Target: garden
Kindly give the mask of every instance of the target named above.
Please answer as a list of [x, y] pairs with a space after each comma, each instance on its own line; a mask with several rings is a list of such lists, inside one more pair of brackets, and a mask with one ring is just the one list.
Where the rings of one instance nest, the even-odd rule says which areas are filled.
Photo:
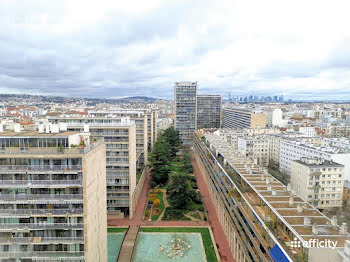
[[202, 202], [196, 179], [191, 162], [190, 156], [188, 152], [181, 149], [178, 132], [173, 128], [168, 128], [160, 135], [158, 140], [155, 144], [154, 148], [149, 157], [151, 172], [151, 180], [150, 184], [151, 188], [148, 199], [148, 204], [145, 213], [144, 220], [188, 220], [199, 221], [207, 219]]

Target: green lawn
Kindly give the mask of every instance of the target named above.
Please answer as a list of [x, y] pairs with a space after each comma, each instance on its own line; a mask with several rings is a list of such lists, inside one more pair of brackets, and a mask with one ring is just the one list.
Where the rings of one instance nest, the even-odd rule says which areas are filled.
[[111, 233], [112, 232], [116, 232], [120, 233], [125, 231], [126, 230], [128, 229], [126, 228], [112, 227], [108, 227], [107, 230], [107, 232]]
[[216, 255], [212, 239], [208, 228], [171, 228], [167, 227], [161, 228], [155, 228], [141, 227], [140, 230], [142, 232], [190, 232], [201, 233], [204, 249], [205, 247], [205, 252], [207, 260], [208, 261], [212, 262], [216, 262], [218, 261]]
[[157, 215], [152, 216], [152, 219], [150, 220], [154, 221], [157, 220], [159, 216], [160, 216], [164, 209], [165, 205], [164, 206], [163, 196], [163, 192], [161, 192], [157, 194], [157, 198], [161, 199], [160, 200], [160, 204], [159, 207], [161, 211], [159, 211], [161, 212]]

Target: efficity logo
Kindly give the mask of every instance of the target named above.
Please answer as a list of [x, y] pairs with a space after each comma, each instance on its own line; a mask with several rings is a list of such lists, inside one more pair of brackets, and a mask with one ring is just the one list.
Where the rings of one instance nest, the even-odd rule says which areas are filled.
[[309, 248], [328, 248], [335, 249], [337, 245], [338, 241], [333, 241], [329, 239], [319, 240], [321, 239], [310, 239], [307, 241], [300, 241], [299, 239], [295, 238], [294, 239], [294, 240], [290, 242], [291, 249], [292, 248], [298, 248], [302, 247]]

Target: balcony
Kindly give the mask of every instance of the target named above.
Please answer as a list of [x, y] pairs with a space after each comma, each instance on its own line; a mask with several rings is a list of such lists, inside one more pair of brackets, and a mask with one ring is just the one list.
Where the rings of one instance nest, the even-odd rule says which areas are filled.
[[0, 223], [0, 232], [2, 231], [6, 231], [6, 232], [15, 230], [19, 229], [23, 230], [27, 230], [42, 229], [42, 230], [47, 229], [83, 229], [84, 225], [85, 224], [77, 224], [57, 223], [10, 223], [4, 224]]
[[83, 210], [81, 209], [15, 209], [17, 210], [11, 209], [0, 209], [0, 217], [20, 217], [41, 216], [50, 215], [59, 216], [76, 215], [83, 214]]
[[75, 180], [0, 180], [0, 188], [17, 187], [46, 187], [53, 186], [58, 187], [58, 186], [62, 187], [81, 186], [82, 186], [82, 180]]
[[85, 252], [77, 251], [29, 251], [27, 252], [23, 251], [19, 251], [15, 252], [0, 252], [0, 258], [14, 258], [14, 259], [19, 258], [23, 259], [24, 258], [43, 257], [41, 258], [54, 258], [56, 259], [62, 257], [83, 257]]
[[0, 195], [0, 201], [9, 201], [28, 200], [28, 201], [35, 200], [47, 201], [54, 200], [83, 200], [83, 195], [81, 194], [59, 194], [55, 195], [47, 194], [31, 194], [23, 195], [7, 194], [4, 194]]
[[83, 168], [82, 167], [81, 165], [72, 165], [68, 166], [58, 165], [0, 165], [0, 172], [3, 171], [79, 171]]
[[81, 237], [0, 237], [0, 244], [10, 244], [14, 243], [19, 244], [29, 244], [33, 243], [38, 244], [53, 244], [58, 243], [56, 244], [67, 243], [83, 243], [85, 238]]

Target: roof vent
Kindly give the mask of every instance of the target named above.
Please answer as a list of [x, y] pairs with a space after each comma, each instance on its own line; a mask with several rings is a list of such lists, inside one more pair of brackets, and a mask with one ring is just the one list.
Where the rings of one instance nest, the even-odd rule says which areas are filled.
[[311, 218], [309, 217], [304, 217], [304, 226], [311, 226]]
[[300, 215], [303, 211], [303, 206], [300, 204], [298, 204], [297, 207], [297, 211]]

